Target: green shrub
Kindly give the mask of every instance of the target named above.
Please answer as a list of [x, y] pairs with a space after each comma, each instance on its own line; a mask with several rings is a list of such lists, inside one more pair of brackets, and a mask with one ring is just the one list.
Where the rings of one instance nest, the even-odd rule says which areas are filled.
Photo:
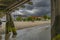
[[51, 19], [51, 17], [48, 17], [48, 19]]
[[17, 17], [16, 20], [18, 21], [22, 21], [22, 17]]
[[49, 18], [47, 17], [49, 16], [45, 15], [43, 17], [45, 20]]
[[60, 34], [57, 35], [57, 36], [52, 39], [54, 40], [60, 40]]

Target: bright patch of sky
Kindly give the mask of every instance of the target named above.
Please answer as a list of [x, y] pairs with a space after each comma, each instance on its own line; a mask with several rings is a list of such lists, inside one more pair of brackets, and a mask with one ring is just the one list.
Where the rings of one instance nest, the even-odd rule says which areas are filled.
[[37, 9], [33, 9], [31, 10], [25, 10], [28, 12], [32, 14], [33, 14], [38, 11]]

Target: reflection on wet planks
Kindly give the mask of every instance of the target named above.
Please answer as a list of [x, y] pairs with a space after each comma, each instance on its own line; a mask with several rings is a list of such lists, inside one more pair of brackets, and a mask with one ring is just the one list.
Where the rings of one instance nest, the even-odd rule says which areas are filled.
[[2, 35], [0, 35], [0, 40], [2, 40]]
[[[11, 35], [9, 32], [9, 34], [5, 34], [5, 40], [16, 40], [16, 35], [12, 35], [12, 37]], [[11, 36], [11, 39], [10, 37]]]

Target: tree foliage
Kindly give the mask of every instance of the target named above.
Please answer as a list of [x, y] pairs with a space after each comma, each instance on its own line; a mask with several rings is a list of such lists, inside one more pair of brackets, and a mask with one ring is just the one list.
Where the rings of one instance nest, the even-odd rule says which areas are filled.
[[44, 15], [43, 17], [45, 20], [50, 19], [51, 19], [51, 17], [47, 15]]
[[18, 21], [22, 21], [22, 17], [17, 17], [16, 20]]
[[57, 35], [57, 36], [52, 39], [54, 40], [60, 40], [60, 34]]

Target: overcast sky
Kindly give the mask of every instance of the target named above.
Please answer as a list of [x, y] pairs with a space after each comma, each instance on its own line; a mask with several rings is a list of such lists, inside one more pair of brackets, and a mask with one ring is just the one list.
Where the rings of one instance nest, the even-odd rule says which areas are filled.
[[16, 14], [17, 12], [17, 14], [26, 15], [34, 15], [39, 16], [45, 14], [46, 14], [50, 15], [51, 11], [50, 12], [51, 7], [50, 4], [50, 0], [32, 0], [33, 4], [34, 5], [25, 4], [26, 7], [24, 8], [20, 8], [19, 10], [15, 10], [15, 12], [12, 12]]

